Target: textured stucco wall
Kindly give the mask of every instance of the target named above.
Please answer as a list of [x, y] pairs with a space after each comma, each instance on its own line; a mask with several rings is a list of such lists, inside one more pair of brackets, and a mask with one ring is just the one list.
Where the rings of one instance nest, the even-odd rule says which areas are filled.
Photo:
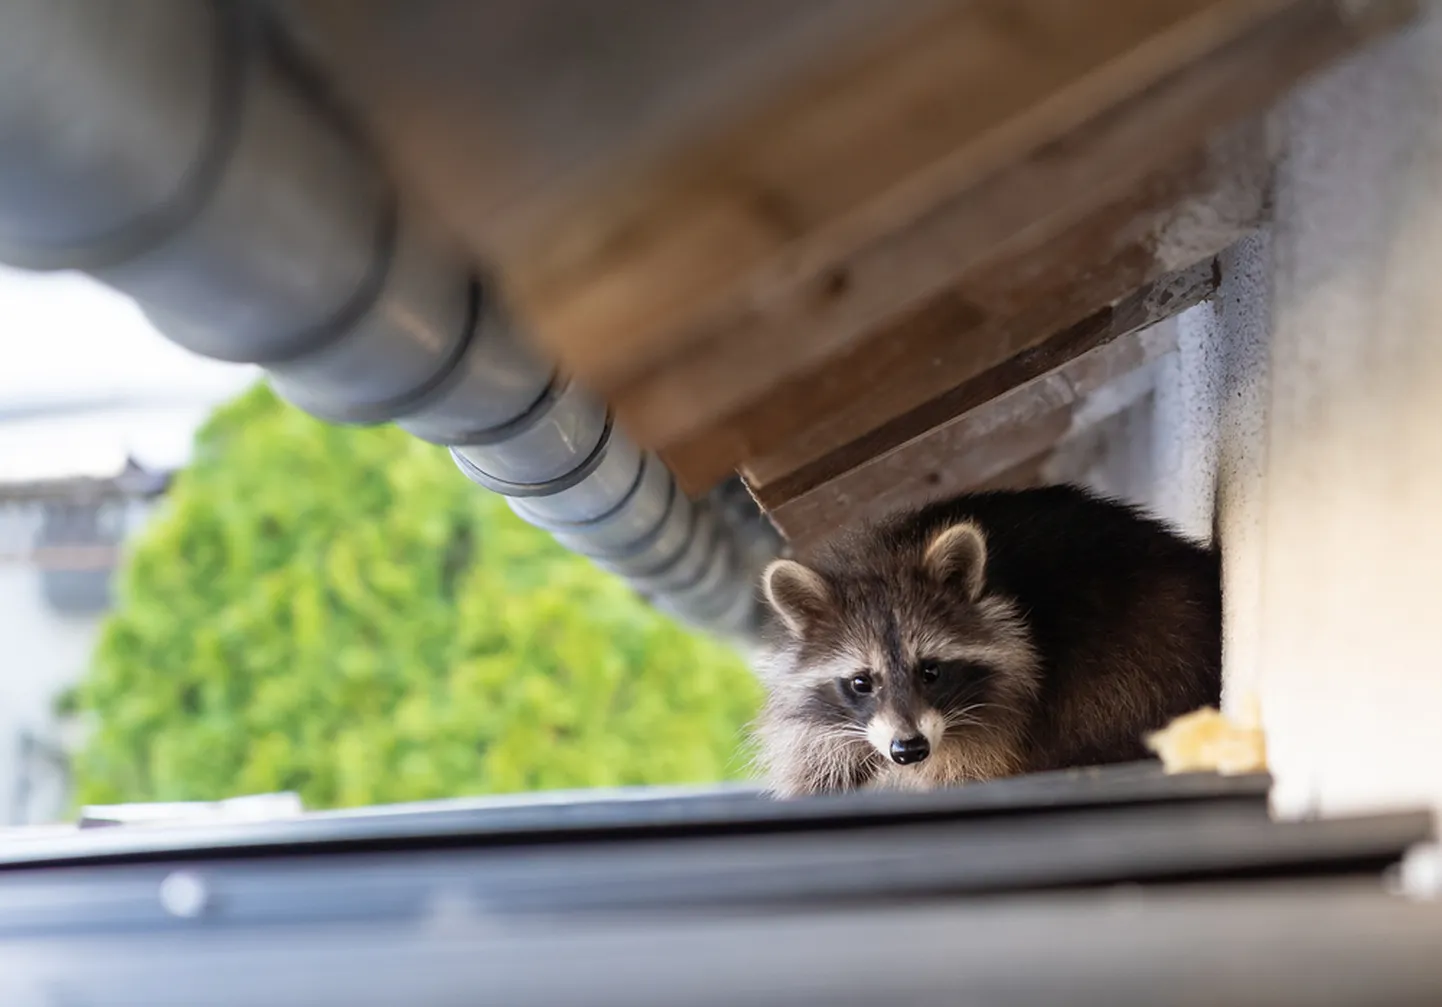
[[1148, 461], [1134, 463], [1131, 495], [1198, 538], [1217, 532], [1224, 546], [1226, 706], [1254, 692], [1261, 701], [1275, 786], [1272, 805], [1283, 816], [1345, 813], [1429, 804], [1442, 809], [1442, 15], [1434, 6], [1425, 21], [1306, 84], [1279, 108], [1270, 122], [1278, 156], [1270, 227], [1225, 254], [1219, 295], [1178, 318], [1177, 350], [1159, 363], [1154, 393], [1138, 406], [1109, 451], [1093, 451], [1087, 479], [1096, 485], [1122, 485], [1104, 463], [1150, 442]]
[[1227, 543], [1228, 551], [1245, 553], [1258, 570], [1260, 630], [1253, 655], [1277, 786], [1273, 801], [1282, 812], [1339, 812], [1429, 801], [1442, 808], [1442, 314], [1442, 16], [1435, 8], [1422, 24], [1350, 61], [1296, 94], [1277, 117], [1283, 152], [1276, 178], [1269, 389], [1266, 402], [1267, 446], [1260, 535]]
[[1223, 543], [1225, 707], [1234, 707], [1239, 698], [1256, 689], [1261, 609], [1261, 544], [1265, 465], [1271, 285], [1270, 238], [1264, 231], [1244, 240], [1221, 256], [1221, 284], [1215, 297], [1178, 318], [1178, 351], [1163, 361], [1159, 371], [1153, 422], [1153, 507], [1185, 532], [1203, 540], [1218, 536]]
[[1221, 283], [1216, 296], [1167, 323], [1176, 327], [1176, 348], [1142, 376], [1154, 384], [1151, 392], [1126, 411], [1071, 441], [1045, 474], [1051, 479], [1081, 482], [1106, 493], [1139, 503], [1189, 536], [1204, 542], [1219, 534], [1224, 544], [1225, 625], [1224, 629], [1225, 707], [1257, 688], [1261, 601], [1260, 546], [1264, 491], [1271, 269], [1269, 234], [1262, 232], [1246, 238], [1221, 256]]
[[1442, 811], [1442, 6], [1430, 3], [1422, 21], [1305, 83], [1270, 115], [1264, 134], [1272, 160], [1269, 224], [1221, 255], [1221, 284], [1215, 297], [1165, 324], [1176, 348], [1144, 370], [1101, 392], [1042, 471], [1049, 481], [1075, 481], [1142, 504], [1189, 536], [1222, 541], [1224, 590], [1224, 707], [1237, 711], [1253, 695], [1260, 700], [1274, 779], [1273, 808], [1283, 816], [1348, 813], [1429, 804]]

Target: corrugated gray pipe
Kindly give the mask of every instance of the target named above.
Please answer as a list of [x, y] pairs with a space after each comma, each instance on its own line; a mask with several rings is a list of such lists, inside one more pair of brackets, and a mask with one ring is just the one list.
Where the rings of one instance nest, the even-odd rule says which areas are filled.
[[461, 470], [476, 483], [506, 496], [514, 512], [634, 585], [660, 609], [719, 634], [745, 641], [755, 628], [754, 576], [779, 542], [757, 511], [738, 521], [711, 501], [689, 501], [659, 458], [642, 451], [614, 427], [604, 405], [532, 354], [516, 336], [465, 256], [396, 192], [365, 143], [319, 94], [249, 4], [219, 0], [0, 0], [0, 260], [31, 269], [79, 269], [134, 297], [160, 332], [207, 357], [263, 365], [280, 394], [319, 418], [342, 423], [394, 422], [424, 440], [447, 446]]

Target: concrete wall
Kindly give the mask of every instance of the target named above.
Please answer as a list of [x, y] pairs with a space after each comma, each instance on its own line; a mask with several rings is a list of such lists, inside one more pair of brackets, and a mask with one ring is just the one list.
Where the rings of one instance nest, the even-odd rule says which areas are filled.
[[1442, 468], [1442, 14], [1435, 9], [1423, 24], [1327, 75], [1294, 98], [1276, 119], [1284, 147], [1276, 182], [1272, 259], [1271, 373], [1267, 398], [1267, 461], [1262, 488], [1261, 534], [1242, 543], [1260, 581], [1261, 633], [1253, 645], [1282, 810], [1331, 812], [1428, 800], [1442, 808]]
[[1262, 232], [1238, 244], [1221, 258], [1222, 278], [1217, 297], [1178, 318], [1178, 351], [1162, 363], [1155, 400], [1153, 443], [1154, 502], [1158, 512], [1198, 539], [1222, 539], [1226, 617], [1224, 626], [1225, 708], [1232, 708], [1259, 687], [1258, 653], [1262, 613], [1260, 564], [1268, 413], [1271, 286], [1271, 235]]
[[1278, 152], [1271, 225], [1224, 256], [1220, 294], [1177, 319], [1177, 350], [1158, 363], [1154, 390], [1119, 421], [1068, 448], [1073, 476], [1145, 503], [1197, 538], [1219, 535], [1224, 547], [1226, 707], [1252, 693], [1260, 699], [1276, 786], [1273, 805], [1281, 815], [1331, 814], [1442, 802], [1442, 15], [1435, 7], [1424, 22], [1305, 85], [1274, 114], [1270, 130]]
[[[160, 337], [130, 300], [76, 273], [27, 273], [0, 266], [0, 316], [8, 343], [0, 377], [0, 484], [75, 477], [108, 477], [120, 472], [128, 456], [152, 470], [170, 470], [186, 464], [194, 431], [214, 407], [257, 380], [258, 370], [202, 359]], [[78, 680], [88, 665], [100, 618], [65, 614], [46, 603], [40, 570], [31, 559], [38, 514], [0, 504], [0, 758], [0, 825], [50, 819], [66, 808], [65, 778], [41, 759], [22, 759], [21, 738], [28, 733], [52, 744], [63, 740], [51, 708], [58, 692]]]

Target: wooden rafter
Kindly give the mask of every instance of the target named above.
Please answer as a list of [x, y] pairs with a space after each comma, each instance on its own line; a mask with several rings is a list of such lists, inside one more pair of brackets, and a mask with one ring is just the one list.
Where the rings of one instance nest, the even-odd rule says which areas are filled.
[[[955, 439], [987, 404], [1120, 336], [1118, 314], [1256, 225], [1270, 169], [1256, 118], [1303, 76], [1413, 16], [1418, 0], [1041, 0], [613, 0], [603, 17], [570, 0], [294, 0], [283, 15], [371, 128], [409, 189], [436, 207], [493, 273], [539, 347], [613, 403], [620, 426], [646, 447], [660, 450], [688, 492], [699, 493], [737, 469], [787, 532], [804, 538], [815, 521], [841, 521], [860, 511], [819, 504], [827, 495], [855, 502], [869, 477], [924, 444], [1026, 464], [1016, 450]], [[1067, 428], [1061, 413], [1014, 433], [1025, 448]]]
[[[876, 517], [926, 499], [1019, 479], [1018, 469], [1045, 455], [1051, 447], [1075, 431], [1091, 396], [1115, 387], [1118, 382], [1157, 359], [1176, 345], [1172, 328], [1157, 324], [1210, 296], [1217, 286], [1216, 263], [1210, 260], [1160, 279], [1057, 336], [1054, 345], [1029, 352], [1009, 366], [1008, 373], [1018, 379], [1003, 393], [983, 401], [900, 445], [871, 457], [828, 482], [768, 507], [772, 520], [794, 544], [803, 545], [822, 537], [847, 521]], [[1067, 358], [1056, 366], [1049, 366], [1058, 352]]]

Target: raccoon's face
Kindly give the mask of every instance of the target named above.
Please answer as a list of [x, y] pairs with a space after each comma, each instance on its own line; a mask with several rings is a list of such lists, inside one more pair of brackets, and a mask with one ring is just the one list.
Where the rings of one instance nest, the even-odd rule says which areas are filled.
[[1024, 623], [1009, 600], [987, 592], [985, 540], [977, 526], [963, 522], [940, 531], [923, 547], [848, 566], [843, 554], [823, 573], [793, 561], [779, 560], [766, 569], [762, 586], [782, 629], [763, 670], [769, 689], [768, 704], [758, 724], [761, 757], [776, 792], [790, 794], [872, 785], [924, 788], [1016, 772], [1019, 766], [1022, 723], [1036, 688], [1035, 654]]

